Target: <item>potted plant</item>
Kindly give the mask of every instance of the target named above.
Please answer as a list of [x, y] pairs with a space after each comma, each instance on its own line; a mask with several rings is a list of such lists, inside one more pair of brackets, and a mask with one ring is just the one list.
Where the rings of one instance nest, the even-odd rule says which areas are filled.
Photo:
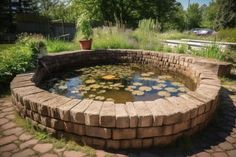
[[93, 32], [91, 24], [91, 22], [88, 17], [87, 19], [85, 16], [82, 16], [78, 19], [77, 24], [77, 29], [79, 30], [79, 34], [78, 35], [80, 39], [80, 41], [79, 39], [81, 49], [86, 50], [90, 50], [92, 45], [92, 36]]

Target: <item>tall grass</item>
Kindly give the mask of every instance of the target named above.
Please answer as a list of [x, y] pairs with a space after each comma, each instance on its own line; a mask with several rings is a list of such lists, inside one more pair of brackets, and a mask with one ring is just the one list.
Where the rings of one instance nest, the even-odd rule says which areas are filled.
[[47, 39], [45, 42], [47, 49], [48, 52], [50, 53], [54, 53], [64, 51], [68, 51], [73, 50], [80, 49], [79, 44], [79, 43], [70, 42], [58, 40], [55, 40]]
[[234, 28], [222, 30], [220, 30], [217, 34], [217, 38], [218, 40], [232, 42], [236, 42], [236, 27]]
[[144, 19], [139, 21], [138, 29], [145, 32], [151, 32], [149, 31], [155, 32], [159, 32], [160, 30], [160, 25], [157, 20], [153, 19]]
[[134, 43], [130, 38], [129, 36], [129, 32], [119, 29], [116, 27], [104, 27], [102, 28], [98, 28], [94, 29], [93, 44], [93, 49], [120, 49], [118, 48], [128, 49], [135, 48]]
[[192, 50], [191, 49], [190, 54], [203, 57], [207, 58], [211, 58], [221, 60], [225, 60], [226, 56], [226, 54], [222, 51], [220, 49], [218, 45], [213, 45], [211, 46], [197, 50]]

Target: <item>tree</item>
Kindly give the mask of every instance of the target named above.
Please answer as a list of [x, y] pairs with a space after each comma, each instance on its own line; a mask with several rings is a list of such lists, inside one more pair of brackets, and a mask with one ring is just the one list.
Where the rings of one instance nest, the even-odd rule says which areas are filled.
[[164, 29], [164, 24], [169, 21], [170, 21], [173, 16], [178, 10], [178, 8], [180, 4], [174, 0], [138, 0], [138, 2], [139, 14], [141, 19], [143, 18], [147, 19], [150, 18], [157, 19], [160, 23], [161, 27], [161, 31], [165, 30]]
[[177, 30], [182, 31], [184, 30], [186, 25], [185, 18], [186, 12], [184, 10], [182, 5], [181, 4], [177, 4], [179, 5], [177, 6], [175, 11], [173, 11], [171, 16], [170, 16], [169, 20], [167, 20], [164, 24], [164, 30]]
[[202, 10], [202, 19], [201, 26], [203, 27], [210, 28], [214, 28], [214, 25], [217, 13], [219, 9], [219, 5], [217, 1], [213, 1], [211, 2], [210, 2], [209, 6], [208, 6]]
[[220, 29], [231, 28], [236, 27], [236, 1], [234, 0], [220, 0], [219, 4], [220, 4], [219, 10], [217, 14], [216, 19], [215, 25], [216, 29]]
[[191, 4], [187, 10], [187, 16], [186, 14], [187, 18], [186, 16], [187, 20], [187, 23], [188, 29], [199, 27], [200, 27], [202, 17], [202, 13], [198, 3], [194, 3], [192, 4]]

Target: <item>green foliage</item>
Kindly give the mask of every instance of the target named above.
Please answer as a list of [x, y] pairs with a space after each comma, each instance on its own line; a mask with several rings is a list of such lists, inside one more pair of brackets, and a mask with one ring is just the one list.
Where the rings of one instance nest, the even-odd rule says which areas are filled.
[[207, 58], [212, 58], [220, 60], [224, 60], [225, 58], [225, 53], [223, 53], [220, 49], [218, 45], [214, 45], [198, 50], [191, 50], [191, 54], [204, 57]]
[[77, 45], [73, 43], [56, 40], [52, 40], [44, 38], [42, 35], [22, 34], [18, 36], [18, 39], [15, 45], [9, 45], [11, 46], [7, 49], [5, 44], [4, 47], [0, 52], [0, 86], [9, 83], [13, 77], [17, 74], [27, 72], [25, 71], [30, 70], [36, 66], [37, 57], [43, 47], [45, 50], [47, 45], [47, 47], [49, 52], [56, 52], [79, 49]]
[[139, 23], [138, 28], [142, 31], [147, 31], [145, 32], [152, 31], [156, 31], [156, 32], [160, 31], [160, 26], [157, 20], [151, 19], [142, 19], [144, 20], [140, 20]]
[[210, 2], [208, 7], [204, 8], [202, 11], [202, 16], [201, 27], [208, 28], [212, 28], [213, 30], [214, 26], [214, 25], [217, 13], [219, 9], [219, 4], [215, 1], [211, 1], [213, 2]]
[[236, 26], [236, 14], [235, 10], [236, 6], [236, 1], [234, 0], [219, 0], [219, 7], [220, 5], [218, 12], [217, 11], [216, 22], [216, 29], [220, 29], [233, 28]]
[[164, 46], [163, 50], [165, 51], [163, 52], [172, 52], [172, 48], [169, 46]]
[[88, 16], [85, 15], [87, 14], [84, 14], [80, 16], [77, 22], [77, 29], [79, 30], [79, 34], [78, 36], [82, 39], [90, 39], [92, 37], [93, 31], [91, 24], [91, 22]]
[[183, 54], [187, 52], [188, 48], [188, 46], [184, 44], [181, 44], [177, 47], [176, 52], [182, 54]]
[[134, 48], [133, 44], [132, 43], [132, 39], [131, 41], [128, 35], [127, 35], [128, 33], [123, 31], [123, 30], [118, 29], [117, 27], [113, 27], [109, 28], [107, 27], [103, 27], [105, 28], [96, 28], [94, 31], [93, 44], [93, 48], [96, 49], [116, 49], [120, 48], [127, 49]]
[[137, 29], [132, 33], [132, 37], [134, 38], [137, 43], [136, 46], [138, 49], [155, 50], [162, 48], [158, 45], [160, 45], [160, 40], [157, 32], [151, 31], [143, 31], [143, 30], [139, 28]]
[[59, 40], [55, 40], [47, 39], [45, 42], [47, 49], [48, 52], [51, 53], [55, 53], [64, 51], [68, 51], [73, 50], [80, 49], [79, 47], [79, 43], [70, 42]]
[[8, 49], [3, 50], [0, 54], [0, 85], [10, 81], [16, 74], [24, 72], [34, 66], [33, 65], [30, 61], [31, 61], [32, 57], [31, 49], [29, 47], [21, 45], [17, 45]]
[[189, 29], [196, 28], [200, 26], [202, 15], [202, 13], [198, 3], [195, 3], [191, 4], [187, 10], [187, 24]]
[[217, 40], [224, 41], [232, 42], [236, 42], [236, 26], [235, 28], [223, 29], [218, 32], [217, 33]]
[[163, 33], [158, 34], [158, 37], [163, 40], [173, 39], [171, 40], [176, 39], [192, 38], [196, 37], [195, 35], [187, 33], [183, 32], [185, 33], [182, 33], [178, 31], [174, 30], [169, 30], [171, 31], [167, 31]]

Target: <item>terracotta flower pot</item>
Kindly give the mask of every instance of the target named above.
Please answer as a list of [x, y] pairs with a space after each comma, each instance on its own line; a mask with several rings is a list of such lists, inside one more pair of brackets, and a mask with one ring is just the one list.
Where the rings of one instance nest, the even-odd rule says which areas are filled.
[[88, 39], [90, 40], [80, 40], [79, 43], [80, 41], [80, 46], [82, 50], [91, 50], [92, 43], [92, 39]]

